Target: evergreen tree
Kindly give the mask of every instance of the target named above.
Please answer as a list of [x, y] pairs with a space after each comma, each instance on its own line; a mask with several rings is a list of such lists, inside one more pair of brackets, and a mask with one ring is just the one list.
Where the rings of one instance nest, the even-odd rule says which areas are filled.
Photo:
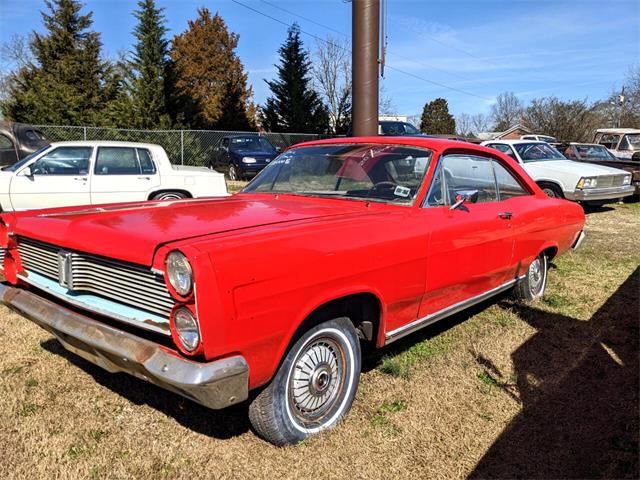
[[421, 117], [420, 130], [425, 133], [432, 134], [455, 134], [455, 118], [449, 113], [448, 106], [448, 102], [442, 98], [437, 98], [431, 102], [427, 102], [424, 107], [423, 112]]
[[46, 34], [34, 32], [30, 47], [34, 60], [24, 65], [10, 76], [8, 96], [1, 106], [7, 119], [28, 123], [46, 123], [62, 125], [89, 125], [101, 123], [100, 111], [112, 100], [115, 93], [113, 72], [109, 64], [100, 59], [101, 44], [99, 34], [91, 30], [92, 13], [81, 15], [82, 4], [77, 0], [44, 0], [49, 12], [41, 12]]
[[278, 80], [266, 81], [273, 95], [269, 97], [261, 113], [264, 127], [269, 131], [282, 132], [323, 133], [328, 130], [328, 113], [317, 92], [310, 87], [310, 73], [311, 63], [301, 41], [299, 28], [295, 23], [288, 31], [288, 38], [279, 50], [281, 64], [276, 66], [278, 71]]
[[143, 128], [166, 128], [172, 125], [169, 113], [168, 99], [171, 95], [171, 84], [166, 81], [169, 74], [168, 49], [168, 42], [165, 38], [166, 30], [163, 9], [156, 7], [155, 0], [138, 0], [139, 10], [133, 12], [138, 21], [134, 34], [137, 41], [134, 47], [133, 58], [130, 64], [132, 78], [130, 82], [132, 106], [133, 108], [132, 127]]
[[175, 77], [175, 88], [179, 99], [176, 110], [187, 125], [194, 128], [237, 130], [255, 129], [253, 116], [256, 111], [251, 102], [252, 90], [247, 87], [247, 77], [242, 64], [235, 51], [238, 45], [239, 35], [228, 31], [225, 22], [219, 14], [212, 16], [208, 9], [200, 7], [196, 21], [188, 21], [188, 30], [174, 38], [170, 54]]

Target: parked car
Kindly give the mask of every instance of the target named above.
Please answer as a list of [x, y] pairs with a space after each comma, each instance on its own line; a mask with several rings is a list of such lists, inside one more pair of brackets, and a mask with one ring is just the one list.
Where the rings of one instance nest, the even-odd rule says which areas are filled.
[[44, 147], [14, 164], [0, 170], [0, 208], [5, 211], [81, 205], [149, 200], [174, 200], [183, 198], [228, 195], [223, 174], [199, 167], [172, 166], [162, 146], [158, 145], [126, 142], [81, 141], [77, 142], [57, 142]]
[[[429, 136], [422, 132], [412, 124], [407, 122], [392, 120], [380, 120], [378, 123], [378, 135], [385, 136], [409, 136], [426, 137]], [[353, 136], [352, 128], [350, 125], [346, 135], [348, 137]]]
[[522, 140], [526, 140], [541, 141], [548, 143], [555, 143], [558, 141], [555, 137], [546, 135], [534, 134], [526, 134], [528, 135], [523, 135], [519, 138]]
[[640, 163], [636, 161], [621, 159], [612, 154], [609, 150], [602, 145], [570, 142], [572, 143], [567, 143], [554, 145], [564, 156], [571, 160], [596, 164], [597, 165], [603, 165], [624, 170], [632, 174], [632, 185], [634, 185], [636, 195], [640, 194]]
[[208, 167], [212, 169], [217, 168], [227, 169], [228, 175], [231, 180], [239, 180], [254, 176], [258, 173], [279, 154], [278, 149], [272, 145], [266, 137], [256, 134], [235, 134], [224, 136], [219, 140], [214, 149], [214, 153], [209, 162]]
[[594, 136], [594, 142], [603, 145], [613, 154], [618, 158], [629, 159], [640, 163], [640, 129], [622, 128], [606, 128], [597, 130]]
[[8, 166], [29, 155], [48, 144], [48, 142], [42, 132], [36, 128], [29, 125], [14, 122], [0, 121], [0, 167]]
[[617, 201], [622, 198], [633, 194], [635, 189], [631, 184], [631, 175], [626, 171], [609, 167], [582, 163], [569, 160], [547, 142], [522, 140], [491, 140], [481, 144], [500, 151], [517, 161], [548, 196], [583, 202], [592, 206], [597, 206]]
[[518, 164], [495, 150], [447, 140], [371, 137], [309, 142], [292, 148], [273, 161], [243, 191], [233, 197], [168, 203], [139, 203], [0, 214], [0, 245], [4, 250], [3, 274], [9, 283], [0, 285], [1, 301], [55, 335], [65, 347], [109, 371], [126, 372], [217, 410], [243, 401], [255, 390], [248, 415], [257, 433], [277, 445], [292, 444], [335, 424], [349, 411], [357, 389], [361, 366], [361, 343], [380, 347], [499, 293], [511, 290], [520, 298], [531, 300], [541, 297], [546, 289], [548, 261], [581, 244], [585, 214], [577, 204], [547, 197]]
[[248, 414], [257, 433], [276, 445], [292, 444], [335, 424], [348, 412], [357, 389], [361, 363], [361, 343], [380, 347], [499, 293], [511, 290], [521, 299], [537, 299], [545, 292], [548, 261], [581, 244], [585, 214], [577, 204], [547, 197], [517, 163], [497, 151], [456, 141], [380, 137], [324, 140], [302, 144], [279, 156], [238, 195], [227, 198], [61, 208], [30, 212], [6, 212], [0, 216], [0, 245], [3, 257], [2, 272], [9, 284], [0, 285], [0, 300], [55, 335], [66, 348], [111, 372], [126, 372], [215, 409], [242, 402], [255, 390]]

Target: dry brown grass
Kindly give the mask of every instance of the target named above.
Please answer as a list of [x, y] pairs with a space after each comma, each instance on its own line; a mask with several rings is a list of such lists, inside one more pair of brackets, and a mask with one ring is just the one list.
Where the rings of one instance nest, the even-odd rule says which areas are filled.
[[638, 478], [638, 322], [640, 209], [637, 203], [591, 213], [588, 218], [589, 234], [582, 250], [554, 260], [546, 300], [522, 308], [503, 298], [448, 320], [365, 358], [365, 372], [351, 413], [343, 423], [331, 431], [293, 447], [276, 448], [260, 440], [249, 429], [246, 404], [216, 413], [125, 375], [111, 375], [64, 351], [47, 333], [16, 314], [0, 308], [0, 478], [315, 478], [612, 477]]

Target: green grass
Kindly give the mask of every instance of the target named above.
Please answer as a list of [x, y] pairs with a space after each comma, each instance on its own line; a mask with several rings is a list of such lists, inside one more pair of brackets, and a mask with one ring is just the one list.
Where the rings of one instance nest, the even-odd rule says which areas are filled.
[[32, 415], [39, 411], [41, 407], [38, 405], [33, 403], [29, 403], [22, 406], [20, 410], [18, 411], [18, 415], [21, 417], [27, 417]]
[[420, 342], [397, 354], [383, 357], [381, 364], [379, 368], [381, 372], [400, 378], [409, 379], [415, 365], [425, 360], [445, 354], [452, 347], [452, 337], [447, 332]]
[[27, 378], [29, 379], [25, 380], [25, 386], [29, 388], [32, 388], [37, 386], [38, 385], [38, 381], [36, 379], [32, 378]]

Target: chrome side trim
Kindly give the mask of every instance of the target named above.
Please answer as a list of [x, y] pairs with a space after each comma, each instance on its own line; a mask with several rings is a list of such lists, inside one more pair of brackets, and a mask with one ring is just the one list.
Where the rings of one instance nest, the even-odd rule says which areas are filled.
[[483, 301], [510, 288], [525, 277], [524, 275], [509, 281], [495, 288], [469, 299], [462, 301], [409, 323], [386, 333], [385, 336], [387, 344], [412, 333], [435, 322], [459, 312], [467, 308]]

